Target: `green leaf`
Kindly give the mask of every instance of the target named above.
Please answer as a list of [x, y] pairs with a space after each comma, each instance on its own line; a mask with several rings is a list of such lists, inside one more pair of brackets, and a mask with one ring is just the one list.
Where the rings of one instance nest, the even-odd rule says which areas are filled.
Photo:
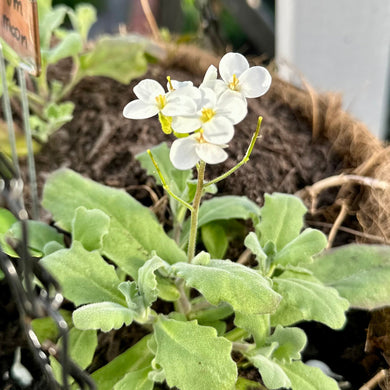
[[97, 209], [89, 210], [82, 206], [81, 206], [75, 210], [75, 215], [72, 224], [72, 236], [73, 240], [78, 241], [83, 245], [87, 251], [100, 250], [103, 245], [103, 238], [109, 231], [110, 220], [109, 216], [102, 211]]
[[274, 257], [274, 262], [281, 265], [300, 265], [310, 263], [313, 261], [312, 257], [322, 251], [327, 246], [327, 238], [321, 231], [310, 228], [306, 229], [297, 237], [284, 246]]
[[143, 338], [136, 344], [128, 349], [123, 353], [107, 364], [90, 375], [95, 382], [99, 390], [110, 390], [114, 389], [115, 384], [121, 381], [124, 376], [128, 373], [150, 367], [153, 356], [147, 346], [147, 344], [151, 337], [149, 334]]
[[162, 299], [166, 301], [172, 302], [178, 300], [180, 297], [180, 293], [177, 288], [172, 281], [168, 279], [157, 274], [156, 276], [157, 284], [158, 296]]
[[[190, 313], [190, 320], [196, 319], [200, 324], [206, 323], [210, 323], [218, 321], [224, 319], [233, 314], [233, 310], [231, 306], [225, 303], [223, 303], [218, 306], [213, 306], [207, 307], [198, 311], [194, 311]], [[197, 303], [202, 303], [206, 302], [202, 296], [199, 300], [196, 299], [192, 301], [193, 306]]]
[[41, 6], [41, 10], [43, 11], [39, 16], [39, 24], [40, 44], [42, 51], [42, 55], [47, 50], [49, 50], [50, 46], [51, 38], [54, 30], [60, 26], [63, 22], [69, 8], [65, 6], [58, 6], [51, 10], [48, 6], [50, 4], [45, 4], [45, 7]]
[[143, 297], [140, 297], [137, 285], [135, 281], [124, 281], [119, 284], [118, 288], [125, 298], [127, 305], [127, 307], [135, 311], [143, 304], [140, 305], [142, 298]]
[[95, 329], [99, 329], [105, 332], [107, 332], [113, 329], [119, 329], [124, 324], [128, 326], [132, 323], [135, 312], [127, 307], [113, 302], [101, 302], [82, 306], [73, 312], [73, 321], [76, 327], [83, 330]]
[[179, 277], [183, 278], [188, 286], [195, 288], [213, 305], [217, 305], [222, 302], [226, 302], [230, 304], [234, 310], [242, 313], [253, 314], [262, 314], [274, 312], [280, 301], [280, 296], [271, 289], [269, 281], [254, 270], [240, 264], [232, 262], [228, 260], [210, 260], [209, 265], [201, 265], [185, 263], [177, 263], [171, 267], [176, 272]]
[[74, 56], [81, 52], [82, 48], [82, 42], [80, 34], [75, 32], [69, 32], [64, 38], [64, 39], [55, 46], [46, 52], [46, 59], [48, 64], [54, 64], [61, 60], [65, 58]]
[[269, 315], [249, 314], [244, 314], [237, 312], [235, 314], [234, 324], [238, 327], [247, 331], [253, 336], [256, 346], [260, 347], [264, 344], [265, 340], [269, 334], [270, 324], [270, 320]]
[[255, 382], [246, 378], [240, 377], [239, 377], [236, 384], [235, 390], [267, 390], [263, 385], [258, 382]]
[[[256, 217], [260, 214], [260, 208], [253, 202], [244, 196], [221, 196], [203, 202], [199, 210], [199, 214], [198, 227], [201, 227], [206, 224], [218, 220], [241, 219], [248, 219]], [[190, 221], [189, 219], [183, 224], [183, 228], [181, 238], [181, 245], [185, 244], [188, 240], [190, 228]]]
[[43, 113], [43, 119], [35, 115], [31, 115], [29, 119], [30, 124], [33, 136], [41, 142], [46, 143], [49, 136], [65, 124], [69, 122], [73, 119], [73, 112], [75, 106], [73, 102], [66, 102], [58, 103], [50, 102], [45, 106]]
[[[54, 321], [51, 317], [44, 317], [42, 318], [37, 318], [32, 320], [31, 323], [32, 328], [38, 339], [41, 344], [47, 340], [51, 340], [54, 343], [56, 343], [59, 334], [58, 327]], [[60, 313], [68, 325], [69, 327], [73, 326], [72, 321], [72, 313], [66, 310], [61, 309]]]
[[158, 256], [170, 263], [181, 261], [186, 261], [186, 255], [173, 240], [168, 237], [155, 217], [150, 210], [142, 205], [124, 191], [107, 187], [85, 178], [70, 170], [59, 170], [50, 176], [45, 185], [43, 196], [43, 206], [51, 212], [59, 227], [67, 231], [71, 230], [72, 219], [77, 208], [83, 205], [87, 210], [98, 209], [110, 216], [110, 225], [109, 232], [104, 236], [102, 253], [114, 262], [132, 277], [137, 278], [138, 270], [152, 255], [152, 251], [156, 252]]
[[120, 282], [113, 266], [108, 264], [99, 254], [97, 251], [89, 252], [83, 248], [81, 243], [75, 241], [70, 249], [65, 249], [57, 251], [45, 257], [41, 260], [41, 264], [58, 280], [63, 289], [63, 293], [66, 298], [74, 302], [77, 306], [88, 303], [93, 303], [109, 301], [124, 305], [125, 299], [117, 288]]
[[264, 205], [261, 209], [261, 222], [256, 226], [256, 230], [260, 238], [260, 245], [264, 248], [267, 242], [271, 240], [276, 246], [278, 252], [287, 244], [298, 236], [303, 226], [303, 217], [307, 210], [303, 203], [299, 198], [292, 195], [277, 193], [270, 195], [265, 193], [264, 201]]
[[269, 390], [284, 388], [291, 388], [291, 382], [289, 378], [285, 373], [278, 363], [272, 359], [265, 356], [261, 354], [257, 354], [248, 358], [253, 365], [258, 369], [261, 375], [263, 381]]
[[370, 310], [383, 306], [389, 305], [390, 299], [390, 246], [380, 245], [373, 245], [352, 244], [329, 250], [325, 252], [319, 257], [308, 267], [314, 274], [323, 283], [336, 289], [342, 297], [347, 298], [352, 307]]
[[294, 327], [290, 328], [284, 328], [278, 324], [275, 329], [272, 335], [267, 338], [267, 343], [271, 344], [275, 342], [279, 345], [273, 352], [272, 356], [279, 361], [284, 362], [290, 362], [294, 360], [299, 360], [302, 358], [300, 353], [306, 345], [307, 339], [305, 332], [302, 329]]
[[64, 248], [64, 246], [59, 243], [55, 241], [51, 241], [44, 245], [43, 252], [44, 256], [46, 256], [55, 252], [56, 251]]
[[2, 251], [10, 256], [14, 257], [18, 257], [18, 256], [14, 250], [7, 244], [6, 239], [6, 234], [13, 224], [18, 221], [16, 217], [8, 210], [6, 209], [0, 208], [0, 248]]
[[202, 241], [206, 248], [206, 249], [210, 254], [212, 258], [223, 259], [226, 253], [229, 244], [227, 236], [224, 228], [217, 223], [213, 222], [205, 225], [201, 227], [201, 233]]
[[[68, 346], [68, 350], [69, 356], [80, 368], [84, 369], [88, 367], [91, 363], [97, 346], [97, 336], [96, 331], [90, 330], [86, 331], [73, 328], [69, 331]], [[62, 384], [62, 368], [59, 362], [51, 356], [50, 360], [54, 375], [57, 381]], [[57, 344], [62, 347], [63, 339], [61, 338]]]
[[[59, 233], [56, 229], [40, 221], [29, 220], [27, 221], [28, 241], [28, 247], [34, 256], [41, 257], [44, 253], [44, 249], [46, 245], [50, 242], [55, 242], [64, 248], [64, 240], [63, 235]], [[22, 223], [18, 221], [11, 228], [7, 233], [6, 238], [13, 240], [22, 240]]]
[[115, 385], [113, 390], [153, 390], [155, 384], [147, 377], [152, 368], [146, 367], [147, 368], [140, 369], [129, 373], [124, 376], [122, 380], [121, 380]]
[[218, 337], [215, 329], [198, 325], [196, 321], [186, 322], [171, 320], [161, 317], [154, 325], [157, 348], [155, 360], [156, 364], [160, 365], [164, 371], [167, 382], [170, 387], [177, 387], [182, 390], [202, 390], [206, 389], [233, 390], [237, 377], [237, 368], [231, 357], [232, 344], [224, 338]]
[[299, 361], [289, 363], [279, 363], [285, 373], [286, 373], [290, 380], [292, 385], [292, 390], [339, 390], [339, 388], [336, 381], [329, 377], [324, 374], [319, 368], [313, 367], [308, 366], [303, 363]]
[[73, 27], [80, 35], [84, 41], [87, 41], [89, 31], [91, 27], [97, 20], [97, 15], [96, 8], [90, 4], [82, 3], [77, 5], [74, 12], [69, 12], [69, 17], [71, 21]]
[[98, 343], [96, 331], [92, 330], [81, 330], [74, 328], [72, 328], [69, 333], [69, 354], [71, 358], [80, 368], [84, 369], [88, 367], [92, 362], [95, 351]]
[[273, 277], [274, 286], [273, 287], [283, 298], [277, 310], [271, 317], [271, 321], [274, 326], [278, 324], [286, 326], [302, 320], [314, 320], [325, 324], [334, 329], [339, 329], [345, 324], [345, 312], [349, 306], [348, 301], [340, 297], [336, 289], [324, 285], [314, 278], [309, 275], [300, 274], [292, 271], [286, 271], [279, 277]]
[[267, 269], [267, 254], [266, 254], [261, 246], [257, 236], [254, 232], [250, 232], [246, 237], [244, 241], [244, 245], [256, 256], [256, 260], [262, 273], [265, 273]]
[[85, 54], [80, 56], [80, 71], [82, 76], [104, 76], [109, 77], [123, 84], [129, 84], [132, 79], [142, 76], [147, 71], [147, 61], [145, 55], [145, 49], [144, 45], [131, 39], [129, 36], [107, 36], [99, 39], [91, 51]]
[[157, 256], [154, 256], [149, 260], [139, 269], [138, 274], [138, 278], [137, 282], [139, 290], [139, 292], [142, 297], [145, 308], [149, 307], [158, 297], [158, 288], [157, 279], [155, 273], [159, 268], [163, 268], [168, 266], [167, 263]]

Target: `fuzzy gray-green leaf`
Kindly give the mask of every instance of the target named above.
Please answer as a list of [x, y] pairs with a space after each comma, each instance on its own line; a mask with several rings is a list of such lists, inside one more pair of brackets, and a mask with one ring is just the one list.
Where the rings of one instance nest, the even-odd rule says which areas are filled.
[[211, 303], [216, 306], [222, 302], [226, 302], [230, 304], [234, 310], [242, 313], [253, 314], [262, 314], [274, 312], [280, 301], [280, 295], [273, 291], [268, 280], [263, 277], [256, 271], [240, 264], [232, 262], [228, 260], [210, 260], [210, 262], [206, 265], [184, 263], [180, 262], [172, 266], [172, 269], [177, 272], [177, 275], [185, 280], [187, 285], [197, 289]]
[[148, 208], [142, 205], [124, 191], [107, 187], [83, 177], [72, 170], [59, 170], [52, 174], [47, 181], [43, 193], [43, 206], [51, 212], [59, 227], [67, 231], [71, 230], [73, 217], [76, 209], [81, 206], [85, 207], [87, 210], [98, 209], [102, 211], [110, 217], [110, 225], [108, 233], [104, 236], [103, 241], [102, 253], [109, 258], [135, 279], [139, 269], [151, 256], [153, 251], [160, 257], [170, 263], [186, 260], [186, 255], [165, 232], [155, 217]]
[[325, 324], [334, 329], [339, 329], [345, 324], [345, 312], [348, 308], [349, 304], [347, 300], [339, 296], [337, 290], [326, 286], [311, 276], [291, 271], [286, 271], [279, 277], [273, 277], [274, 288], [283, 298], [277, 310], [271, 317], [271, 323], [275, 325], [279, 324], [285, 326], [293, 324], [302, 320], [314, 320]]
[[326, 285], [335, 288], [341, 296], [347, 299], [353, 307], [371, 310], [383, 306], [388, 305], [390, 301], [390, 246], [384, 245], [369, 245], [351, 244], [324, 252], [321, 256], [315, 259], [314, 263], [308, 266], [315, 276]]
[[65, 249], [59, 250], [45, 257], [41, 260], [41, 264], [58, 280], [63, 289], [63, 293], [66, 298], [74, 302], [77, 306], [83, 304], [101, 302], [107, 301], [125, 305], [125, 299], [117, 288], [120, 282], [113, 266], [108, 264], [99, 254], [97, 251], [89, 252], [83, 248], [80, 242], [75, 241], [70, 249]]
[[264, 206], [261, 209], [261, 221], [256, 227], [256, 231], [260, 238], [260, 243], [263, 248], [269, 240], [276, 245], [277, 251], [280, 251], [287, 244], [298, 236], [303, 226], [303, 217], [307, 210], [302, 201], [298, 198], [292, 195], [277, 193], [271, 195], [265, 194]]
[[237, 377], [237, 367], [231, 357], [232, 343], [226, 339], [218, 336], [215, 328], [198, 325], [196, 321], [184, 322], [161, 317], [154, 325], [157, 348], [155, 362], [163, 368], [167, 382], [170, 387], [176, 386], [181, 390], [202, 390], [206, 389], [233, 390]]

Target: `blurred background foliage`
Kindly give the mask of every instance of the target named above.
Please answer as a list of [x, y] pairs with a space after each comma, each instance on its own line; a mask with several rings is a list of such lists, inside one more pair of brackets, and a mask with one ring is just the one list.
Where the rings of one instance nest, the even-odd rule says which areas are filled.
[[[224, 53], [227, 49], [239, 51], [245, 54], [266, 54], [269, 59], [274, 56], [274, 24], [275, 0], [148, 0], [164, 37], [182, 42], [195, 42], [218, 53]], [[74, 7], [81, 3], [90, 3], [98, 9], [98, 21], [91, 31], [91, 37], [106, 33], [117, 33], [119, 24], [126, 25], [129, 31], [137, 32], [140, 24], [140, 0], [114, 0], [110, 1], [98, 0], [53, 0], [53, 5], [64, 4]], [[266, 24], [267, 34], [260, 28]]]

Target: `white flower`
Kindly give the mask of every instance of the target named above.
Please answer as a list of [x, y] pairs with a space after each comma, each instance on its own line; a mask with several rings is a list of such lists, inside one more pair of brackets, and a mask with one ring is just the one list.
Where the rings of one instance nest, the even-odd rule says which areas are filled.
[[205, 139], [204, 135], [201, 131], [184, 138], [180, 138], [174, 141], [171, 147], [170, 154], [170, 159], [175, 168], [180, 170], [184, 170], [192, 168], [201, 160], [209, 164], [216, 164], [225, 161], [229, 155], [222, 149], [224, 145], [220, 145], [209, 142]]
[[[255, 98], [261, 96], [267, 92], [271, 84], [272, 79], [270, 74], [264, 67], [258, 66], [250, 67], [248, 62], [244, 56], [238, 53], [227, 53], [222, 58], [219, 64], [219, 72], [225, 84], [225, 88], [239, 93], [246, 98]], [[221, 84], [217, 84], [219, 88]]]
[[169, 76], [167, 84], [167, 90], [170, 91], [176, 90], [185, 87], [191, 87], [193, 86], [193, 82], [189, 81], [185, 81], [171, 80]]
[[197, 110], [194, 115], [173, 117], [172, 122], [172, 127], [175, 132], [180, 133], [190, 133], [198, 129], [202, 129], [204, 139], [208, 142], [216, 144], [223, 144], [229, 142], [232, 138], [234, 134], [234, 125], [241, 121], [247, 115], [247, 105], [245, 100], [238, 96], [230, 93], [217, 96], [215, 92], [208, 88], [197, 89], [197, 95], [192, 96], [197, 105]]
[[144, 119], [152, 117], [160, 112], [165, 116], [184, 115], [192, 114], [196, 109], [196, 104], [190, 97], [186, 96], [185, 90], [188, 88], [195, 88], [193, 87], [182, 87], [177, 90], [166, 93], [164, 89], [156, 80], [146, 79], [136, 85], [133, 90], [138, 99], [129, 102], [123, 109], [123, 114], [126, 118], [135, 119]]

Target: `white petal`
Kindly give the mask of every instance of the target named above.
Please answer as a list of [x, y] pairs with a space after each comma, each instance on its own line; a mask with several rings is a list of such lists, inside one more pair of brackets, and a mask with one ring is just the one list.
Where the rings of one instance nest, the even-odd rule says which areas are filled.
[[155, 97], [159, 96], [160, 95], [165, 95], [165, 92], [163, 88], [157, 81], [150, 79], [146, 79], [144, 80], [143, 80], [135, 86], [133, 90], [136, 96], [141, 100], [145, 102], [153, 103], [155, 101]]
[[152, 117], [159, 112], [157, 105], [148, 104], [140, 100], [137, 99], [130, 102], [124, 107], [123, 112], [124, 117], [131, 119], [144, 119]]
[[242, 97], [240, 93], [234, 91], [228, 90], [219, 97], [217, 105], [217, 114], [224, 116], [230, 120], [234, 124], [236, 124], [243, 120], [247, 114], [247, 104], [246, 99]]
[[202, 83], [199, 88], [202, 89], [208, 88], [214, 91], [217, 96], [218, 96], [227, 90], [228, 88], [227, 84], [222, 80], [218, 79], [216, 80], [210, 80]]
[[202, 97], [201, 104], [201, 108], [214, 108], [216, 105], [217, 100], [217, 96], [213, 89], [207, 88], [203, 88], [199, 91], [201, 91]]
[[216, 80], [217, 78], [217, 69], [214, 65], [210, 65], [205, 74], [203, 81], [203, 83]]
[[189, 137], [178, 139], [174, 141], [171, 147], [170, 154], [170, 159], [175, 168], [182, 170], [190, 169], [190, 168], [194, 167], [199, 160], [199, 158], [196, 152], [196, 147], [198, 144], [197, 140], [193, 136], [189, 136]]
[[199, 88], [192, 86], [187, 85], [189, 86], [184, 86], [180, 88], [176, 89], [168, 94], [168, 99], [175, 96], [185, 96], [190, 98], [194, 100], [200, 100], [201, 98], [201, 93], [199, 89]]
[[197, 106], [196, 102], [192, 99], [188, 97], [176, 94], [174, 95], [169, 95], [166, 101], [166, 105], [164, 107], [161, 111], [164, 115], [169, 116], [173, 116], [194, 115], [197, 111]]
[[[174, 90], [176, 90], [185, 87], [189, 86], [193, 86], [193, 82], [191, 81], [183, 81], [171, 80], [171, 83]], [[167, 90], [170, 91], [170, 88], [171, 86], [169, 82], [167, 82]]]
[[171, 125], [173, 130], [178, 133], [189, 133], [194, 131], [198, 129], [202, 126], [202, 122], [198, 116], [190, 117], [178, 116], [172, 118], [172, 123]]
[[219, 64], [219, 71], [222, 78], [226, 83], [230, 83], [234, 73], [238, 77], [245, 71], [249, 68], [249, 64], [245, 57], [238, 53], [226, 53], [222, 58]]
[[263, 67], [259, 66], [255, 66], [245, 71], [239, 78], [239, 84], [241, 88], [240, 90], [243, 95], [248, 98], [255, 98], [263, 95], [267, 92], [270, 87], [272, 80], [271, 76], [267, 69]]
[[204, 137], [208, 142], [216, 144], [224, 144], [229, 142], [233, 138], [234, 134], [234, 126], [227, 118], [216, 116], [209, 121], [203, 124], [204, 134], [203, 132]]
[[203, 143], [201, 144], [197, 144], [196, 147], [196, 151], [200, 159], [204, 161], [209, 164], [217, 164], [226, 160], [228, 156], [228, 155], [220, 146], [208, 143]]

